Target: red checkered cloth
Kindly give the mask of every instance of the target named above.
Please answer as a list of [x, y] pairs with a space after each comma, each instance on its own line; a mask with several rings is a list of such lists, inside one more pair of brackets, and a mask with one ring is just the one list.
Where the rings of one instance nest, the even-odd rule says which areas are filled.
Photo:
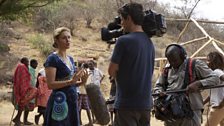
[[47, 84], [46, 81], [46, 77], [42, 76], [39, 76], [38, 79], [39, 84], [38, 88], [37, 103], [38, 106], [46, 107], [47, 105], [48, 100], [50, 95], [52, 91], [52, 90], [49, 89]]
[[[35, 97], [33, 95], [34, 95], [36, 91], [34, 90], [36, 89], [31, 89], [31, 85], [30, 83], [31, 81], [31, 77], [29, 73], [28, 68], [24, 65], [25, 64], [19, 63], [16, 68], [14, 75], [14, 93], [16, 100], [15, 98], [16, 102], [16, 105], [17, 103], [22, 110], [28, 103], [27, 102], [27, 98], [31, 98], [30, 97], [30, 93], [32, 96], [31, 97]], [[28, 93], [29, 95], [26, 94]]]

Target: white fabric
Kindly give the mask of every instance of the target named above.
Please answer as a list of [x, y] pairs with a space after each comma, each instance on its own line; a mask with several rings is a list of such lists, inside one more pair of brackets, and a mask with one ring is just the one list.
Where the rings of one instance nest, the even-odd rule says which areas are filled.
[[[222, 101], [224, 98], [224, 88], [213, 88], [215, 89], [211, 89], [211, 94], [210, 99], [211, 105], [212, 107], [219, 106], [219, 105]], [[219, 78], [223, 75], [224, 75], [224, 71], [223, 71], [220, 69], [216, 69], [213, 71]], [[224, 81], [222, 81], [220, 80], [219, 84], [224, 84]]]
[[94, 68], [94, 70], [89, 70], [88, 68], [89, 79], [87, 80], [87, 84], [92, 83], [97, 85], [100, 86], [100, 83], [102, 82], [100, 82], [103, 76], [103, 74], [98, 68]]
[[101, 78], [102, 80], [103, 74], [98, 68], [94, 68], [94, 70], [92, 70], [88, 69], [88, 72], [89, 76], [87, 80], [86, 84], [84, 85], [79, 86], [79, 93], [82, 94], [88, 94], [86, 92], [85, 85], [86, 85], [87, 85], [92, 83], [97, 85], [100, 86], [101, 81], [100, 83]]
[[86, 86], [83, 85], [79, 86], [79, 93], [82, 94], [87, 94], [86, 91], [85, 87]]
[[44, 68], [43, 68], [39, 70], [39, 72], [41, 75], [42, 76], [46, 77], [45, 70]]

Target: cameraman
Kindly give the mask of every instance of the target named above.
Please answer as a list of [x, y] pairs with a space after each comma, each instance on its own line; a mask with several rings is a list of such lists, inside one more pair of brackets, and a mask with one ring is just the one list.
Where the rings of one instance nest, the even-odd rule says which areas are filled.
[[142, 25], [144, 18], [144, 14], [142, 5], [137, 3], [132, 2], [124, 5], [118, 11], [121, 17], [121, 24], [124, 31], [129, 33], [118, 38], [111, 60], [108, 71], [110, 76], [116, 78], [117, 87], [115, 103], [115, 126], [150, 126], [150, 110], [152, 102], [151, 93], [151, 84], [154, 65], [154, 58], [155, 52], [153, 43], [143, 30], [141, 25]]

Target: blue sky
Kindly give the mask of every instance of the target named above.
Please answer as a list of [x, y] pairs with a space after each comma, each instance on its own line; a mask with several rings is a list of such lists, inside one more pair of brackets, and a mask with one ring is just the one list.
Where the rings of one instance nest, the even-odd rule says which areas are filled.
[[[210, 19], [208, 20], [220, 21], [224, 21], [224, 0], [200, 0], [200, 1], [196, 8], [194, 12], [196, 13], [195, 17], [202, 17]], [[179, 5], [181, 4], [177, 1], [179, 0], [158, 0], [158, 2], [169, 3], [171, 3], [171, 5], [175, 5], [174, 4], [178, 6]]]

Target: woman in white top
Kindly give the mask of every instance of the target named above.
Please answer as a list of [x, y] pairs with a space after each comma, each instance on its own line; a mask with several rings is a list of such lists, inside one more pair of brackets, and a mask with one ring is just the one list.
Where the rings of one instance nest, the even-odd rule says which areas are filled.
[[[221, 125], [219, 126], [224, 126], [224, 123], [221, 123], [224, 118], [224, 88], [213, 88], [215, 89], [211, 89], [210, 93], [210, 97], [209, 95], [204, 101], [204, 105], [205, 104], [210, 101], [210, 109], [209, 113], [208, 118], [205, 123], [205, 126], [216, 126], [219, 124]], [[219, 84], [224, 84], [224, 58], [222, 54], [218, 52], [214, 51], [215, 52], [210, 52], [207, 56], [207, 62], [208, 66], [212, 69], [217, 76], [219, 76], [220, 80]]]

